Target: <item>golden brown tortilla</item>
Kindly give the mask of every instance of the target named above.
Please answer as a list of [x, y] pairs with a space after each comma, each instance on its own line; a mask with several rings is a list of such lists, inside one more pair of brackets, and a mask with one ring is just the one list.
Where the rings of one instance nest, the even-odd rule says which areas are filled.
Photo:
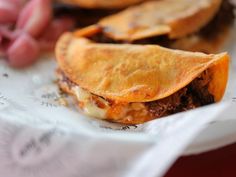
[[143, 1], [147, 1], [145, 0], [59, 0], [59, 1], [70, 4], [75, 5], [77, 5], [84, 8], [101, 8], [108, 9], [119, 8], [123, 8], [131, 5], [136, 4]]
[[218, 10], [221, 4], [222, 0], [164, 0], [160, 1], [152, 1], [143, 3], [143, 4], [131, 7], [119, 13], [103, 18], [98, 24], [105, 28], [105, 34], [111, 38], [118, 40], [131, 41], [145, 38], [153, 36], [163, 35], [166, 34], [172, 39], [180, 38], [189, 34], [196, 32], [208, 23], [214, 16]]
[[56, 55], [58, 62], [60, 68], [71, 81], [92, 93], [106, 98], [122, 102], [146, 102], [161, 99], [171, 95], [187, 85], [205, 70], [208, 69], [214, 74], [210, 85], [209, 90], [216, 98], [218, 102], [223, 96], [227, 81], [229, 56], [225, 53], [209, 55], [195, 52], [186, 52], [178, 50], [173, 50], [154, 45], [111, 44], [101, 44], [93, 43], [89, 40], [81, 37], [77, 37], [71, 33], [65, 33], [60, 39], [56, 48]]

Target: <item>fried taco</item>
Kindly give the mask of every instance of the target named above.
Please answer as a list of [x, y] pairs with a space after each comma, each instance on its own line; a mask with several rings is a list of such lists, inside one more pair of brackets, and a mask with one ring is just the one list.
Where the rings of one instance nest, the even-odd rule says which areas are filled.
[[129, 6], [136, 4], [138, 4], [148, 0], [58, 0], [53, 3], [54, 15], [56, 17], [69, 17], [76, 20], [77, 22], [76, 27], [79, 28], [87, 26], [96, 23], [102, 18], [118, 12]]
[[127, 7], [131, 5], [132, 5], [148, 0], [60, 0], [58, 1], [63, 2], [67, 4], [75, 5], [80, 7], [92, 9], [96, 8], [105, 9], [115, 9]]
[[64, 91], [74, 96], [80, 108], [86, 114], [97, 118], [125, 124], [139, 124], [154, 119], [195, 108], [220, 101], [224, 94], [228, 77], [228, 71], [229, 57], [227, 53], [213, 54], [207, 54], [196, 52], [189, 52], [165, 48], [157, 45], [117, 44], [106, 44], [96, 43], [89, 39], [89, 34], [96, 33], [97, 28], [81, 30], [73, 33], [67, 33], [62, 36], [58, 42], [56, 48], [56, 56], [58, 64], [57, 74], [59, 87]]
[[80, 28], [84, 27], [97, 23], [100, 19], [105, 17], [106, 16], [116, 13], [120, 11], [119, 9], [89, 9], [72, 5], [68, 4], [60, 3], [56, 2], [58, 3], [53, 3], [53, 13], [55, 18], [66, 17], [72, 19], [77, 22], [76, 23], [75, 28]]
[[95, 33], [93, 39], [99, 43], [123, 43], [146, 44], [156, 44], [171, 48], [193, 51], [199, 51], [207, 53], [213, 53], [219, 50], [229, 33], [234, 20], [234, 8], [229, 0], [162, 0], [158, 1], [148, 1], [138, 5], [130, 7], [122, 11], [101, 19], [97, 24], [97, 28], [101, 29], [100, 33]]

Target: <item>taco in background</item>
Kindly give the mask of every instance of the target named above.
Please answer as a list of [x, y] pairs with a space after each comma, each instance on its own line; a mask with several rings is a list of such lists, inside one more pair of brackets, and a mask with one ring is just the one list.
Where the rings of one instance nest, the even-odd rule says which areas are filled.
[[65, 17], [63, 16], [69, 17], [77, 21], [77, 23], [76, 27], [84, 27], [96, 23], [102, 18], [118, 12], [129, 6], [143, 2], [148, 0], [58, 0], [53, 3], [54, 15], [57, 17]]
[[148, 0], [57, 0], [64, 3], [73, 5], [85, 8], [92, 9], [115, 9], [124, 8], [129, 6], [132, 5], [142, 2], [146, 1]]
[[93, 39], [99, 43], [124, 43], [147, 44], [156, 44], [171, 48], [193, 51], [199, 51], [207, 53], [213, 53], [219, 50], [229, 33], [234, 20], [234, 8], [229, 0], [163, 0], [159, 1], [149, 1], [129, 8], [102, 19], [97, 23], [97, 27], [101, 29], [100, 33], [95, 33]]
[[89, 9], [76, 6], [62, 3], [54, 3], [53, 6], [54, 18], [67, 17], [75, 21], [76, 21], [76, 23], [75, 28], [79, 28], [94, 24], [95, 23], [96, 23], [102, 18], [109, 15], [119, 12], [121, 10], [115, 9]]

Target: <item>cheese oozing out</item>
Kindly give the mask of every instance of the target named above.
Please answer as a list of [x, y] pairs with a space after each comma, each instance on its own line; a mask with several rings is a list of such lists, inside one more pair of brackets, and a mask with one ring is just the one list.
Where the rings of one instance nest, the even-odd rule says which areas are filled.
[[96, 117], [101, 119], [105, 119], [106, 117], [107, 112], [108, 108], [108, 102], [102, 98], [99, 98], [99, 101], [103, 103], [103, 104], [107, 106], [104, 108], [100, 108], [96, 103], [93, 98], [93, 95], [89, 92], [82, 88], [78, 86], [72, 87], [78, 101], [83, 104], [82, 108], [85, 114], [90, 115], [88, 116]]

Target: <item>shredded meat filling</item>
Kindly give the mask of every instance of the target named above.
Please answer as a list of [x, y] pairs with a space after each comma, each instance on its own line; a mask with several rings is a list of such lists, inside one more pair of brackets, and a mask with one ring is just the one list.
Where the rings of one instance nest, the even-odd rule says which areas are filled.
[[187, 86], [175, 93], [170, 96], [160, 100], [145, 103], [145, 104], [152, 116], [156, 118], [184, 111], [198, 107], [210, 104], [215, 102], [214, 99], [213, 95], [210, 94], [208, 90], [208, 85], [211, 79], [209, 75], [205, 71], [202, 75], [194, 80]]

